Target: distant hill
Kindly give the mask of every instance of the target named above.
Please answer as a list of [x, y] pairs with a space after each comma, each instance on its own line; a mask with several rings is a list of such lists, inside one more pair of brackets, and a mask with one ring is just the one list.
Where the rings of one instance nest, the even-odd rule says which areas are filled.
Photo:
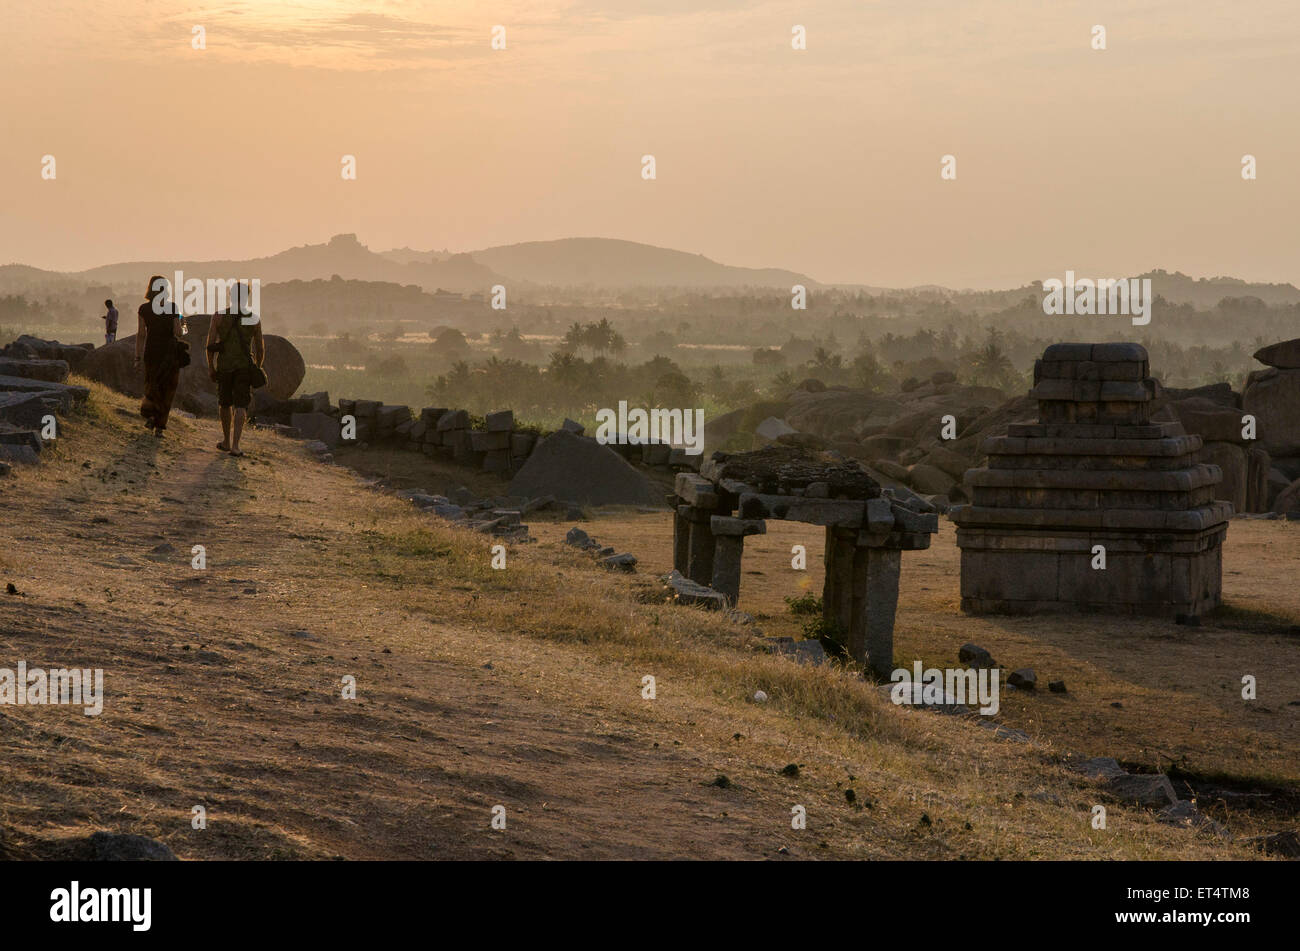
[[[0, 265], [0, 294], [45, 291], [77, 285], [142, 288], [149, 276], [183, 270], [188, 278], [258, 277], [263, 283], [341, 279], [415, 285], [430, 293], [441, 289], [466, 294], [489, 294], [493, 284], [601, 288], [684, 288], [727, 290], [776, 287], [786, 292], [796, 283], [812, 288], [832, 286], [848, 293], [939, 298], [979, 311], [1003, 308], [1042, 291], [1033, 286], [986, 291], [956, 290], [934, 285], [899, 288], [848, 284], [824, 285], [801, 273], [779, 268], [751, 268], [726, 265], [701, 255], [619, 239], [587, 237], [517, 243], [464, 253], [406, 248], [375, 252], [360, 242], [355, 234], [341, 234], [324, 243], [296, 247], [265, 257], [243, 260], [189, 261], [144, 261], [110, 264], [79, 272], [53, 272], [19, 264]], [[1151, 279], [1154, 292], [1172, 303], [1188, 303], [1200, 309], [1212, 309], [1224, 298], [1255, 297], [1272, 306], [1300, 303], [1300, 289], [1289, 283], [1252, 283], [1229, 277], [1198, 278], [1157, 269], [1138, 276]]]
[[335, 275], [345, 279], [414, 284], [432, 291], [439, 287], [460, 291], [484, 292], [503, 278], [473, 261], [468, 255], [453, 255], [444, 261], [403, 262], [371, 251], [352, 234], [334, 236], [328, 243], [291, 248], [268, 257], [244, 260], [135, 262], [107, 265], [80, 272], [76, 276], [99, 283], [116, 284], [133, 281], [144, 282], [153, 272], [169, 276], [177, 269], [183, 270], [187, 277], [256, 277], [266, 283], [296, 280], [327, 280]]
[[1199, 309], [1212, 309], [1224, 298], [1255, 297], [1272, 306], [1300, 303], [1300, 289], [1289, 283], [1252, 283], [1229, 277], [1193, 278], [1179, 272], [1171, 273], [1157, 269], [1139, 276], [1152, 279], [1152, 292], [1173, 303], [1188, 303]]
[[615, 287], [700, 287], [737, 288], [747, 286], [788, 288], [798, 282], [810, 287], [819, 285], [809, 277], [787, 270], [772, 268], [757, 269], [723, 265], [704, 256], [625, 240], [601, 238], [570, 238], [557, 240], [528, 242], [470, 252], [474, 260], [496, 272], [539, 285]]

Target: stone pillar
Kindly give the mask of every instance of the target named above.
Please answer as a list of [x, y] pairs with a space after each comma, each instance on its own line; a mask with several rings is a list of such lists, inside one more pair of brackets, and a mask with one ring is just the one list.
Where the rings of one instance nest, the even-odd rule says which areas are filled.
[[710, 520], [710, 528], [715, 540], [714, 555], [710, 587], [724, 595], [733, 607], [738, 599], [740, 583], [744, 536], [765, 533], [767, 524], [761, 519], [746, 519], [727, 516], [713, 516]]
[[684, 576], [688, 575], [690, 524], [678, 510], [679, 504], [673, 504], [673, 567]]
[[827, 527], [824, 559], [826, 568], [823, 592], [823, 617], [839, 629], [838, 637], [845, 646], [851, 629], [852, 611], [854, 553], [857, 530]]
[[678, 507], [679, 516], [687, 523], [687, 561], [686, 576], [697, 583], [708, 586], [712, 581], [715, 540], [710, 525], [711, 512], [693, 506], [683, 505]]
[[890, 547], [858, 547], [853, 552], [851, 621], [848, 627], [846, 646], [852, 659], [864, 665], [877, 679], [888, 680], [893, 668], [893, 637], [901, 564], [901, 550]]
[[715, 537], [715, 546], [711, 582], [711, 588], [725, 596], [729, 605], [734, 606], [738, 600], [743, 552], [744, 536], [734, 536], [720, 535]]

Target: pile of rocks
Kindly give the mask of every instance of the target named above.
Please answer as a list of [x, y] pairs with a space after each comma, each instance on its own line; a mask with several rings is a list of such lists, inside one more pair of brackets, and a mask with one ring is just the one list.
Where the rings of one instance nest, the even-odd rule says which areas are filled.
[[400, 491], [396, 494], [422, 510], [451, 522], [463, 523], [465, 527], [512, 542], [527, 542], [536, 541], [529, 535], [529, 526], [521, 521], [525, 515], [558, 505], [554, 499], [524, 499], [502, 496], [478, 499], [463, 485], [448, 495], [431, 494], [422, 489]]
[[607, 569], [633, 573], [637, 563], [636, 557], [629, 553], [617, 553], [615, 548], [601, 544], [581, 528], [573, 526], [566, 535], [565, 543], [585, 551], [591, 552], [597, 557], [599, 564]]
[[89, 393], [87, 388], [64, 382], [73, 368], [81, 365], [93, 348], [92, 344], [68, 345], [23, 335], [0, 350], [0, 475], [10, 474], [13, 464], [35, 464], [46, 445], [47, 422], [51, 416], [56, 420], [87, 399]]
[[[960, 484], [964, 471], [978, 463], [978, 439], [968, 438], [1009, 422], [997, 413], [1008, 401], [998, 389], [958, 384], [952, 372], [938, 372], [925, 382], [914, 382], [900, 393], [884, 395], [842, 386], [828, 386], [814, 379], [805, 380], [783, 400], [763, 405], [765, 416], [750, 435], [739, 430], [743, 420], [757, 416], [753, 410], [736, 410], [706, 424], [706, 442], [711, 446], [728, 443], [756, 448], [773, 443], [840, 452], [865, 464], [881, 486], [910, 488], [944, 511], [950, 501], [964, 500]], [[957, 439], [942, 439], [943, 419], [952, 416]]]

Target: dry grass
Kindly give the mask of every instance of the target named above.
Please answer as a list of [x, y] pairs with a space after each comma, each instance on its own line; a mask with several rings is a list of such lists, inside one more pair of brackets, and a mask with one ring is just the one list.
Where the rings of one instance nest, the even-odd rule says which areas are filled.
[[[6, 756], [0, 775], [0, 827], [12, 855], [51, 855], [60, 840], [100, 827], [158, 836], [184, 857], [602, 857], [1245, 858], [1256, 854], [1235, 842], [1160, 824], [1146, 811], [1110, 803], [1108, 829], [1091, 830], [1088, 811], [1100, 794], [1056, 761], [1066, 749], [1257, 782], [1297, 783], [1295, 623], [1298, 593], [1284, 588], [1294, 526], [1234, 522], [1227, 564], [1251, 563], [1252, 577], [1227, 575], [1234, 612], [1200, 629], [1117, 619], [970, 619], [956, 611], [956, 553], [947, 527], [932, 551], [905, 556], [896, 656], [948, 667], [964, 640], [985, 644], [1003, 663], [1066, 679], [1070, 694], [1004, 697], [1002, 720], [1035, 736], [1035, 746], [1002, 742], [970, 722], [894, 708], [850, 671], [802, 667], [760, 651], [751, 625], [659, 602], [654, 577], [670, 560], [667, 518], [619, 512], [584, 527], [643, 560], [637, 576], [608, 575], [559, 541], [568, 524], [532, 522], [541, 544], [511, 547], [506, 571], [490, 569], [490, 539], [441, 523], [363, 485], [354, 472], [309, 461], [298, 444], [254, 432], [242, 461], [216, 453], [213, 423], [180, 421], [160, 445], [119, 412], [132, 404], [95, 386], [91, 412], [66, 424], [63, 439], [40, 470], [24, 470], [0, 487], [0, 569], [25, 595], [0, 599], [0, 659], [105, 667], [109, 697], [98, 719], [62, 707], [0, 709]], [[773, 523], [771, 535], [751, 540], [742, 599], [766, 634], [796, 631], [782, 597], [819, 584], [819, 531]], [[1222, 815], [1235, 835], [1275, 830], [1286, 823], [1268, 808], [1243, 809], [1235, 798]], [[1258, 674], [1262, 699], [1255, 708], [1232, 699], [1237, 669]], [[388, 474], [416, 479], [422, 460], [397, 453]], [[798, 540], [812, 552], [805, 574], [789, 569], [789, 546]], [[507, 806], [508, 831], [489, 830], [490, 807]], [[191, 545], [207, 545], [208, 570], [189, 567]], [[208, 830], [190, 829], [190, 806], [208, 808]], [[807, 807], [808, 830], [790, 829], [792, 805]], [[357, 677], [358, 700], [340, 699], [340, 678]], [[641, 699], [643, 676], [656, 677], [657, 699]], [[431, 466], [426, 489], [442, 489]]]

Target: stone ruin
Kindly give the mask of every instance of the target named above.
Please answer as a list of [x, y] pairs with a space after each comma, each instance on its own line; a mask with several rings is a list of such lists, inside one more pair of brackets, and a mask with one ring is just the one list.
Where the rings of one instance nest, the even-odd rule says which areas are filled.
[[691, 582], [714, 589], [734, 606], [739, 596], [744, 537], [766, 532], [766, 518], [800, 521], [825, 527], [824, 617], [835, 626], [849, 655], [883, 679], [893, 670], [893, 634], [902, 551], [926, 549], [938, 527], [937, 518], [917, 497], [904, 502], [892, 497], [854, 461], [792, 447], [772, 446], [753, 452], [728, 455], [719, 452], [701, 465], [699, 473], [683, 472], [676, 475], [675, 494], [667, 498], [674, 507], [674, 570]]
[[8, 475], [14, 464], [37, 464], [46, 446], [45, 431], [48, 418], [65, 416], [88, 399], [89, 391], [86, 387], [66, 383], [69, 373], [79, 369], [93, 348], [92, 344], [71, 345], [23, 335], [0, 349], [0, 476]]
[[[1133, 343], [1050, 345], [1035, 365], [1032, 398], [1038, 400], [1039, 422], [1011, 424], [1006, 435], [985, 439], [986, 466], [966, 472], [965, 483], [972, 503], [952, 509], [961, 555], [961, 604], [966, 612], [1023, 614], [1053, 611], [1097, 611], [1196, 617], [1220, 604], [1222, 548], [1232, 505], [1214, 498], [1222, 476], [1218, 466], [1198, 463], [1203, 438], [1186, 434], [1179, 422], [1151, 422], [1151, 406], [1161, 387], [1149, 374], [1147, 350]], [[1105, 568], [1094, 568], [1094, 546], [1104, 546]]]

